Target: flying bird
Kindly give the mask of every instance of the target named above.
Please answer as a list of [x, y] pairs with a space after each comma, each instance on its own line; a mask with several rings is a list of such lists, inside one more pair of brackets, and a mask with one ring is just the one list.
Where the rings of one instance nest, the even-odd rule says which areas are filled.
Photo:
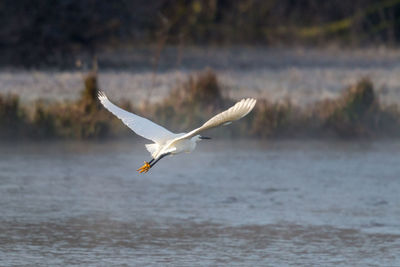
[[148, 172], [150, 168], [154, 166], [158, 161], [167, 156], [177, 154], [184, 152], [192, 152], [195, 148], [198, 141], [205, 139], [210, 139], [212, 138], [199, 135], [202, 131], [222, 125], [226, 125], [247, 115], [254, 107], [256, 103], [256, 99], [251, 98], [243, 99], [230, 108], [216, 115], [210, 119], [201, 126], [187, 133], [174, 133], [155, 123], [147, 119], [126, 111], [113, 104], [107, 97], [104, 92], [100, 91], [98, 93], [98, 98], [104, 107], [117, 117], [132, 130], [137, 134], [145, 138], [154, 142], [154, 143], [145, 145], [152, 157], [152, 158], [149, 162], [145, 161], [143, 166], [138, 169], [139, 173], [144, 173]]

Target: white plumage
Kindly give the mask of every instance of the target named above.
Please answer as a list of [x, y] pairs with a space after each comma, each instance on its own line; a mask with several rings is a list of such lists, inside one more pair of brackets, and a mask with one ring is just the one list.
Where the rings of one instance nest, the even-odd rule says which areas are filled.
[[103, 106], [120, 119], [132, 130], [139, 135], [154, 142], [153, 144], [146, 144], [146, 149], [149, 151], [153, 158], [149, 163], [145, 162], [145, 165], [138, 170], [141, 172], [146, 172], [159, 160], [166, 155], [182, 153], [183, 152], [190, 152], [194, 150], [198, 141], [206, 138], [199, 135], [202, 131], [222, 125], [226, 125], [247, 115], [254, 107], [256, 103], [256, 100], [252, 98], [243, 99], [227, 110], [213, 117], [201, 126], [187, 133], [181, 133], [179, 134], [173, 133], [161, 126], [147, 119], [126, 111], [122, 109], [110, 102], [104, 92], [99, 91], [98, 97]]
[[98, 97], [103, 106], [107, 109], [113, 114], [120, 119], [132, 130], [139, 135], [145, 138], [153, 141], [157, 143], [163, 142], [172, 138], [176, 135], [163, 127], [147, 119], [126, 111], [122, 109], [110, 102], [104, 92], [100, 91], [99, 90]]

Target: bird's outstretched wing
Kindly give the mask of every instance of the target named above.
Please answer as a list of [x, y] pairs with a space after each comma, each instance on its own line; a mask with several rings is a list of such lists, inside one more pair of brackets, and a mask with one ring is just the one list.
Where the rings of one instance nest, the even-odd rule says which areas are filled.
[[157, 143], [161, 143], [167, 140], [175, 137], [176, 135], [163, 127], [147, 119], [126, 111], [113, 104], [107, 97], [104, 92], [100, 91], [98, 93], [98, 98], [104, 107], [117, 117], [132, 130], [139, 135], [145, 138], [153, 141]]
[[198, 134], [200, 132], [212, 128], [222, 125], [226, 125], [247, 115], [254, 107], [256, 103], [256, 99], [250, 98], [247, 99], [243, 99], [230, 108], [216, 115], [210, 119], [199, 128], [195, 129], [188, 133], [173, 140], [171, 144], [179, 140], [186, 139], [190, 138]]

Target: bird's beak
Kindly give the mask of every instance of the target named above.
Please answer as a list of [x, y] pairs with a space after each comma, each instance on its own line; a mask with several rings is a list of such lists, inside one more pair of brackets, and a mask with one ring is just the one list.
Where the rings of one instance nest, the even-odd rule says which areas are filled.
[[199, 138], [203, 140], [206, 139], [211, 139], [211, 137], [200, 136]]

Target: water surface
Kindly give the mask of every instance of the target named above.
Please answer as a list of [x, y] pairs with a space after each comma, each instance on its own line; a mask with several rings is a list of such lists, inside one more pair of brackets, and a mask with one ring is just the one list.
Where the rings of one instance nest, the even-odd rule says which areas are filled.
[[260, 265], [269, 266], [400, 266], [400, 142], [369, 142], [362, 143], [342, 142], [328, 143], [304, 141], [265, 143], [254, 141], [212, 141], [202, 142], [194, 153], [162, 159], [147, 175], [139, 175], [135, 170], [149, 157], [142, 144], [131, 141], [101, 143], [39, 143], [1, 144], [0, 149], [0, 266], [31, 265], [139, 266], [184, 266], [207, 265], [248, 266]]

